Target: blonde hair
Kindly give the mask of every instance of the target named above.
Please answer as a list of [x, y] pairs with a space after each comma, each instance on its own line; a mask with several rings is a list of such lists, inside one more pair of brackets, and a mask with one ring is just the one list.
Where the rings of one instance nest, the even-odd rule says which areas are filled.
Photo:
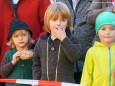
[[64, 3], [60, 2], [54, 2], [54, 3], [50, 5], [47, 9], [45, 13], [44, 20], [44, 24], [46, 32], [51, 33], [50, 26], [49, 22], [50, 22], [51, 19], [58, 19], [59, 17], [60, 15], [62, 19], [67, 19], [68, 20], [68, 24], [67, 25], [68, 29], [72, 30], [72, 25], [71, 18], [71, 14], [68, 8]]
[[[8, 43], [6, 43], [7, 45], [10, 46], [11, 48], [16, 48], [16, 46], [15, 46], [14, 42], [13, 42], [12, 37], [13, 37], [13, 35], [17, 34], [18, 33], [19, 35], [22, 35], [25, 30], [28, 34], [29, 37], [28, 37], [28, 43], [27, 46], [29, 46], [31, 42], [32, 39], [30, 34], [29, 31], [23, 29], [22, 30], [16, 30], [16, 31], [15, 30], [11, 37], [10, 37], [10, 39], [9, 39]], [[16, 31], [18, 31], [17, 33]], [[24, 30], [24, 31], [23, 31]]]

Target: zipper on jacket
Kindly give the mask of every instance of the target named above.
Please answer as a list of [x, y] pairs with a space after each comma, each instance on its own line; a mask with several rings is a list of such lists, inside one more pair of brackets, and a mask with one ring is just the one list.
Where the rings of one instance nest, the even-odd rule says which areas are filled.
[[110, 48], [108, 48], [108, 52], [109, 56], [108, 55], [109, 61], [109, 72], [110, 70], [109, 77], [109, 86], [112, 86], [112, 60], [111, 55]]

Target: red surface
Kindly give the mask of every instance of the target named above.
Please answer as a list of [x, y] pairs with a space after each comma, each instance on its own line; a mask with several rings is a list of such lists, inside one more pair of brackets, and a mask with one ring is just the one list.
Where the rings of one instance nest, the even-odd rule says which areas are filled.
[[40, 80], [38, 86], [61, 86], [61, 82], [49, 81]]
[[0, 79], [0, 82], [4, 82], [11, 83], [16, 83], [16, 79]]

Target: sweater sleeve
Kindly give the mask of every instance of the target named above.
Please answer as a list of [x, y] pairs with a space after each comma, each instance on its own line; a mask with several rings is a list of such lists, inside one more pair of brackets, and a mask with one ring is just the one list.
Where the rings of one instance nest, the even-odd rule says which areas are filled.
[[73, 63], [76, 62], [77, 59], [79, 59], [82, 48], [82, 44], [79, 44], [81, 43], [77, 41], [77, 36], [76, 38], [73, 34], [71, 37], [71, 38], [66, 37], [61, 43], [63, 49], [69, 61]]
[[98, 14], [102, 13], [100, 12], [108, 11], [112, 12], [113, 6], [102, 8], [102, 0], [93, 0], [93, 1], [88, 10], [86, 14], [86, 20], [88, 24], [95, 25], [95, 21], [97, 16], [98, 16]]
[[94, 65], [92, 52], [89, 50], [87, 51], [89, 52], [87, 52], [85, 61], [82, 74], [81, 80], [80, 84], [88, 86], [92, 86], [93, 77], [93, 73]]
[[39, 53], [40, 52], [39, 49], [39, 41], [38, 41], [34, 49], [33, 58], [33, 62], [32, 71], [33, 79], [37, 80], [40, 79], [41, 75], [41, 63]]
[[1, 76], [7, 78], [8, 76], [12, 71], [14, 67], [15, 66], [11, 63], [13, 62], [9, 62], [4, 58], [3, 58], [0, 69], [0, 72]]

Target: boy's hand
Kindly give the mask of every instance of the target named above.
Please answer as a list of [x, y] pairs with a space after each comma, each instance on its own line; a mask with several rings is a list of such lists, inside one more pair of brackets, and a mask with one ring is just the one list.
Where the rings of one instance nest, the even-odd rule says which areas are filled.
[[63, 40], [66, 36], [66, 34], [65, 29], [59, 29], [61, 28], [57, 29], [59, 28], [55, 28], [53, 31], [54, 36], [60, 40], [63, 41]]
[[33, 51], [31, 50], [27, 50], [25, 51], [21, 51], [20, 59], [25, 60], [29, 59], [33, 57]]
[[17, 51], [13, 56], [12, 63], [13, 64], [15, 65], [19, 59], [21, 53], [19, 52], [21, 51]]
[[27, 51], [18, 51], [13, 55], [12, 64], [14, 64], [15, 65], [19, 59], [25, 60], [29, 59], [33, 57], [33, 51], [29, 50], [25, 50]]

